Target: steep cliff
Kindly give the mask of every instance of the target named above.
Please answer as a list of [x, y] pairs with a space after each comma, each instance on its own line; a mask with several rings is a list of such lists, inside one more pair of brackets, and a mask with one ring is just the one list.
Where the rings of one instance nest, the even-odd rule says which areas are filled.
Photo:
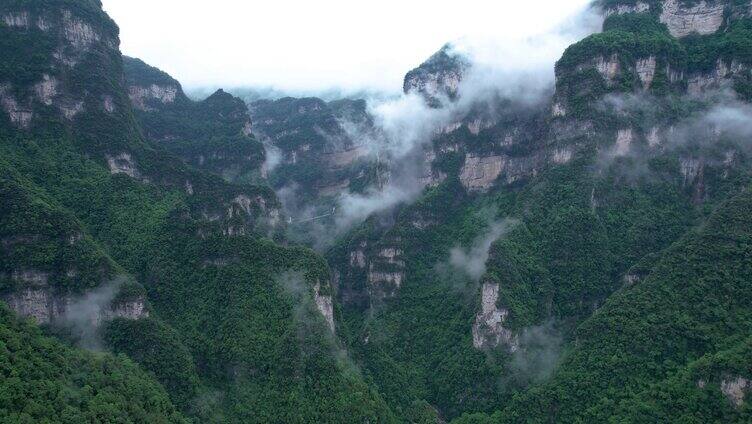
[[[545, 421], [547, 414], [557, 414], [555, 391], [570, 392], [569, 380], [589, 368], [560, 368], [563, 380], [539, 398], [534, 384], [527, 392], [525, 385], [548, 378], [558, 362], [558, 340], [573, 347], [582, 342], [580, 326], [598, 316], [624, 286], [639, 285], [658, 256], [706, 222], [709, 212], [748, 187], [751, 169], [745, 152], [748, 135], [727, 113], [746, 119], [750, 67], [746, 65], [749, 21], [739, 2], [630, 2], [601, 2], [607, 13], [603, 31], [569, 47], [556, 65], [556, 83], [550, 98], [530, 105], [503, 98], [487, 98], [438, 130], [427, 147], [433, 171], [444, 175], [408, 203], [369, 219], [337, 244], [329, 253], [345, 318], [341, 332], [349, 333], [350, 346], [390, 403], [404, 406], [423, 398], [449, 419], [468, 411], [494, 411], [521, 392], [530, 394], [529, 403], [512, 405], [501, 415], [507, 423], [521, 421], [534, 401], [550, 401], [551, 409], [532, 419]], [[465, 276], [463, 267], [478, 267], [471, 261], [455, 264], [451, 258], [455, 249], [474, 249], [477, 240], [492, 227], [485, 216], [490, 207], [494, 221], [511, 216], [521, 224], [492, 244], [479, 282]], [[736, 400], [746, 389], [745, 374], [714, 377], [713, 392]], [[588, 399], [565, 398], [573, 410], [584, 411], [607, 397], [593, 393]], [[561, 413], [561, 421], [606, 420], [605, 407], [602, 415]], [[383, 248], [399, 253], [399, 267], [381, 260]], [[450, 64], [424, 80], [439, 80], [453, 71]], [[708, 315], [693, 315], [701, 326], [711, 321]], [[744, 412], [732, 412], [729, 417], [739, 421]], [[607, 383], [599, 394], [618, 387]], [[462, 100], [462, 78], [456, 95]], [[586, 354], [604, 361], [594, 350]], [[553, 325], [555, 334], [540, 329]], [[396, 376], [419, 375], [417, 380]], [[410, 388], [394, 393], [395, 386]], [[487, 115], [477, 115], [485, 105]], [[709, 347], [700, 354], [714, 354]]]
[[250, 113], [255, 123], [252, 130], [257, 137], [264, 142], [273, 157], [266, 161], [265, 171], [272, 186], [277, 190], [294, 187], [302, 203], [329, 196], [335, 196], [346, 190], [368, 185], [374, 158], [370, 149], [368, 135], [374, 131], [372, 119], [366, 110], [366, 103], [362, 100], [340, 100], [329, 102], [316, 98], [288, 98], [276, 100], [260, 100], [250, 104]]
[[466, 58], [454, 51], [452, 44], [447, 44], [436, 53], [418, 67], [407, 73], [404, 79], [403, 90], [405, 94], [418, 94], [424, 97], [427, 103], [433, 107], [441, 107], [443, 103], [455, 100], [459, 94], [460, 82], [471, 64]]
[[[337, 329], [338, 307], [332, 303], [327, 264], [308, 249], [280, 245], [266, 237], [279, 237], [280, 204], [270, 187], [242, 183], [246, 176], [221, 174], [234, 183], [213, 174], [232, 169], [232, 161], [252, 174], [258, 172], [263, 155], [234, 157], [235, 151], [261, 152], [260, 145], [249, 135], [247, 107], [222, 91], [197, 104], [186, 99], [176, 82], [141, 63], [126, 59], [127, 77], [118, 47], [118, 30], [96, 1], [45, 0], [37, 2], [15, 1], [0, 4], [0, 49], [5, 59], [0, 67], [2, 98], [0, 113], [0, 250], [0, 295], [17, 313], [33, 317], [48, 331], [71, 343], [79, 341], [76, 330], [84, 331], [81, 343], [127, 355], [156, 378], [182, 413], [201, 422], [288, 421], [299, 414], [334, 423], [341, 415], [388, 423], [394, 416], [375, 391], [338, 356], [332, 330]], [[128, 413], [141, 414], [132, 421], [166, 421], [140, 410], [141, 391], [115, 420], [127, 421]], [[154, 396], [143, 409], [170, 415], [169, 402]], [[136, 281], [118, 290], [107, 290], [120, 274]], [[24, 403], [2, 403], [9, 414], [23, 414]], [[175, 115], [190, 112], [195, 125], [183, 127]], [[64, 371], [76, 365], [63, 357], [54, 366]], [[301, 276], [292, 283], [281, 278], [291, 272]], [[70, 396], [54, 398], [65, 409]], [[161, 137], [175, 135], [179, 141], [171, 145]], [[4, 394], [13, 381], [0, 378]], [[218, 151], [227, 153], [231, 162], [221, 162]], [[206, 152], [204, 165], [195, 158]]]
[[[472, 99], [464, 88], [473, 65], [447, 46], [405, 76], [405, 98], [432, 119], [426, 134], [402, 156], [379, 144], [389, 138], [365, 101], [285, 98], [246, 105], [221, 90], [200, 103], [188, 100], [177, 81], [135, 59], [122, 59], [117, 49], [117, 29], [95, 2], [48, 0], [40, 3], [16, 1], [0, 6], [0, 47], [8, 59], [0, 67], [0, 297], [19, 314], [29, 316], [57, 335], [56, 322], [93, 326], [100, 346], [137, 361], [134, 373], [145, 388], [157, 386], [139, 370], [148, 369], [170, 397], [136, 398], [160, 415], [179, 418], [169, 402], [190, 418], [204, 422], [343, 422], [442, 422], [560, 422], [749, 421], [749, 338], [750, 222], [752, 167], [749, 161], [752, 23], [749, 2], [696, 0], [604, 0], [597, 3], [605, 15], [603, 30], [567, 48], [555, 67], [556, 82], [535, 102], [499, 93]], [[334, 225], [343, 212], [332, 207], [345, 192], [385, 206], [349, 227], [298, 225], [321, 217]], [[324, 260], [308, 248], [287, 245], [281, 229], [283, 202], [301, 239], [311, 242], [323, 230], [333, 243]], [[394, 202], [378, 196], [405, 180], [412, 189]], [[108, 292], [108, 283], [125, 273], [131, 282]], [[280, 203], [271, 188], [246, 184], [266, 178], [283, 199]], [[51, 369], [69, 369], [74, 360], [64, 355]], [[35, 334], [25, 323], [17, 333]]]
[[239, 182], [253, 182], [261, 177], [264, 152], [262, 145], [251, 136], [252, 123], [246, 107], [242, 100], [220, 90], [202, 101], [194, 102], [185, 95], [180, 84], [168, 75], [136, 59], [124, 57], [124, 71], [128, 93], [136, 117], [147, 138], [155, 144], [175, 154], [188, 164], [200, 169], [205, 169], [230, 181]]

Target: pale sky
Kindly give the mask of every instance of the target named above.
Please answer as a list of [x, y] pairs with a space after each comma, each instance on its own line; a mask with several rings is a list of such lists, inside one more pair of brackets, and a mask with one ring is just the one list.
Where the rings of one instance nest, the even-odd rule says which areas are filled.
[[[104, 8], [120, 27], [122, 53], [139, 58], [169, 73], [189, 89], [204, 86], [220, 87], [269, 86], [285, 90], [366, 89], [388, 91], [400, 91], [403, 76], [448, 41], [463, 39], [471, 43], [477, 40], [504, 45], [506, 53], [516, 42], [551, 33], [580, 15], [591, 0], [435, 0], [431, 1], [387, 0], [368, 2], [353, 0], [251, 0], [102, 0]], [[511, 60], [525, 60], [525, 48], [510, 53]], [[560, 43], [552, 51], [546, 50], [544, 57], [558, 55], [565, 44]], [[502, 64], [505, 57], [497, 57]]]

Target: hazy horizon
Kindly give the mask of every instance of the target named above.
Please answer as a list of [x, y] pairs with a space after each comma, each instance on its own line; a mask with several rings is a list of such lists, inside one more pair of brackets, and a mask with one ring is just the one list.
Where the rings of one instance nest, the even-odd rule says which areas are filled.
[[[434, 2], [430, 7], [390, 0], [381, 3], [377, 10], [340, 0], [312, 3], [287, 0], [249, 4], [218, 0], [211, 5], [193, 0], [160, 2], [103, 0], [104, 9], [120, 27], [121, 49], [124, 54], [138, 58], [169, 73], [183, 84], [187, 91], [196, 92], [212, 88], [262, 88], [301, 94], [328, 92], [349, 93], [363, 91], [394, 93], [401, 91], [403, 75], [419, 64], [447, 42], [459, 42], [499, 61], [502, 66], [514, 67], [519, 62], [542, 60], [551, 63], [571, 39], [551, 40], [550, 35], [569, 25], [586, 9], [591, 0], [532, 0], [520, 3], [488, 6], [477, 0], [469, 0], [460, 8], [453, 8], [448, 1]], [[529, 52], [531, 40], [548, 38], [537, 52]]]

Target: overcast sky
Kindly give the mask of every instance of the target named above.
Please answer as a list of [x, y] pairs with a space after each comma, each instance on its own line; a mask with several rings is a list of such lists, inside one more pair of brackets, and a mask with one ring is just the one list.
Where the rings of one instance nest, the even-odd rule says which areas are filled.
[[[521, 40], [552, 32], [581, 13], [591, 0], [452, 0], [415, 1], [405, 0], [383, 0], [379, 2], [365, 2], [354, 0], [267, 0], [261, 1], [213, 0], [102, 0], [105, 9], [120, 27], [122, 53], [139, 58], [169, 73], [189, 89], [204, 86], [220, 87], [269, 86], [285, 90], [366, 89], [389, 91], [400, 90], [404, 73], [416, 66], [448, 41], [463, 39], [471, 44], [480, 39], [487, 46], [499, 43], [508, 47], [499, 49], [499, 56], [510, 55], [510, 61], [525, 60], [525, 48], [510, 53], [509, 46]], [[541, 53], [549, 61], [569, 40], [559, 41]], [[505, 57], [495, 57], [500, 63]]]

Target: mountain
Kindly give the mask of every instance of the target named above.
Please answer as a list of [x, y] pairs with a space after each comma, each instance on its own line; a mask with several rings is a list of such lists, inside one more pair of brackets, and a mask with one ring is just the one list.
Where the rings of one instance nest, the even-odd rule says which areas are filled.
[[749, 422], [752, 241], [750, 138], [752, 134], [752, 8], [746, 0], [600, 0], [593, 5], [604, 17], [603, 30], [569, 46], [555, 65], [555, 83], [528, 96], [510, 95], [449, 44], [405, 76], [404, 97], [377, 103], [371, 100], [301, 98], [243, 101], [220, 90], [202, 101], [190, 100], [171, 76], [118, 52], [117, 28], [95, 1], [19, 0], [0, 5], [0, 113], [0, 297], [9, 308], [0, 307], [5, 376], [0, 387], [0, 411], [19, 420], [77, 420], [97, 414], [103, 421], [512, 423], [524, 422]]
[[135, 116], [147, 139], [179, 157], [187, 164], [219, 175], [231, 182], [253, 182], [259, 178], [264, 158], [264, 147], [251, 136], [251, 120], [243, 100], [236, 98], [220, 89], [201, 102], [191, 101], [184, 93], [180, 84], [162, 71], [149, 66], [137, 59], [124, 57], [123, 62], [126, 88]]
[[423, 96], [431, 107], [440, 107], [444, 101], [456, 100], [461, 80], [471, 66], [470, 61], [460, 54], [454, 52], [452, 44], [447, 44], [418, 67], [408, 72], [404, 78], [403, 91], [407, 94], [413, 93]]
[[[366, 221], [327, 253], [343, 308], [342, 335], [366, 374], [371, 376], [387, 400], [399, 410], [422, 398], [448, 420], [468, 411], [500, 411], [493, 421], [572, 422], [605, 421], [616, 414], [611, 406], [625, 404], [618, 417], [635, 421], [673, 417], [687, 403], [645, 403], [659, 392], [716, 397], [704, 410], [692, 410], [703, 420], [746, 421], [743, 399], [726, 408], [725, 392], [742, 399], [749, 374], [721, 365], [701, 376], [706, 396], [675, 386], [698, 370], [693, 361], [743, 361], [744, 356], [725, 359], [726, 348], [742, 356], [744, 347], [733, 342], [745, 334], [746, 312], [741, 307], [720, 316], [701, 309], [688, 309], [678, 284], [692, 284], [694, 301], [725, 297], [744, 299], [745, 284], [720, 269], [736, 269], [748, 261], [742, 240], [724, 256], [726, 261], [691, 277], [679, 278], [690, 263], [676, 263], [641, 297], [656, 303], [613, 308], [617, 317], [604, 318], [613, 301], [630, 297], [639, 285], [696, 231], [705, 231], [749, 187], [747, 86], [750, 70], [746, 47], [748, 11], [730, 3], [692, 5], [658, 1], [647, 6], [611, 2], [600, 5], [610, 13], [601, 31], [568, 48], [556, 66], [556, 88], [551, 98], [531, 105], [511, 99], [490, 98], [491, 115], [476, 120], [476, 106], [442, 127], [426, 148], [436, 178], [416, 201]], [[457, 258], [482, 254], [484, 244], [491, 244], [482, 274], [454, 276], [446, 267]], [[511, 227], [493, 244], [483, 238], [504, 224]], [[712, 247], [702, 253], [692, 252], [697, 265], [716, 256]], [[457, 75], [450, 64], [425, 80], [440, 81], [444, 75]], [[709, 278], [731, 291], [721, 294], [703, 282]], [[726, 331], [717, 331], [716, 320], [735, 323]], [[671, 316], [650, 316], [651, 311], [677, 311]], [[627, 345], [637, 353], [622, 360]], [[460, 77], [456, 96], [462, 99], [463, 83]], [[639, 323], [644, 314], [654, 326]], [[642, 391], [639, 397], [626, 398], [627, 393]]]
[[295, 186], [305, 200], [310, 201], [335, 194], [344, 189], [357, 190], [358, 186], [368, 185], [371, 173], [367, 134], [374, 131], [372, 117], [367, 113], [365, 100], [338, 100], [327, 102], [317, 98], [295, 98], [288, 97], [277, 100], [259, 100], [250, 104], [250, 113], [255, 123], [251, 131], [277, 154], [276, 163], [266, 163], [270, 185], [278, 191], [285, 187]]
[[[328, 266], [310, 250], [274, 242], [283, 228], [279, 202], [271, 188], [246, 183], [248, 173], [258, 173], [264, 152], [247, 132], [248, 115], [243, 103], [221, 92], [198, 104], [186, 100], [175, 81], [136, 61], [122, 58], [118, 48], [118, 30], [96, 1], [7, 1], [0, 6], [3, 62], [0, 78], [1, 219], [0, 295], [13, 310], [42, 326], [43, 332], [66, 343], [110, 351], [95, 357], [74, 347], [57, 347], [30, 324], [10, 324], [1, 341], [15, 356], [17, 338], [35, 341], [27, 353], [17, 353], [30, 361], [39, 354], [49, 377], [22, 363], [12, 363], [1, 386], [10, 397], [2, 406], [5, 412], [37, 421], [71, 419], [87, 414], [127, 422], [163, 422], [185, 418], [199, 422], [298, 421], [312, 418], [332, 422], [342, 415], [389, 422], [392, 413], [338, 350]], [[14, 379], [68, 387], [71, 394], [46, 396], [37, 386], [10, 386]], [[99, 399], [88, 400], [81, 387], [106, 385]], [[132, 392], [134, 384], [142, 386], [137, 397]], [[99, 369], [110, 366], [110, 378]], [[23, 390], [32, 390], [35, 396], [22, 396]], [[53, 397], [60, 410], [49, 407]]]

